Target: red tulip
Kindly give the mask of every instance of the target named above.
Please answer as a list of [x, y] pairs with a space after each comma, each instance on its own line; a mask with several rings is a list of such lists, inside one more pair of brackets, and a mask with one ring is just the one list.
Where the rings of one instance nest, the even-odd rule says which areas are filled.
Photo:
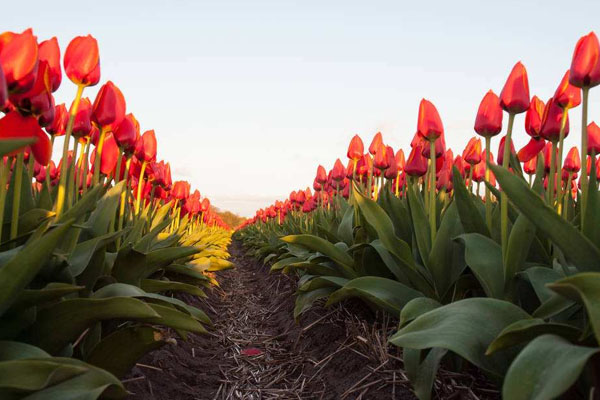
[[381, 132], [377, 132], [374, 136], [371, 143], [369, 147], [369, 153], [374, 156], [377, 152], [380, 147], [383, 143], [382, 136]]
[[507, 112], [515, 114], [524, 112], [529, 108], [530, 100], [527, 72], [525, 68], [521, 62], [517, 62], [513, 68], [504, 86], [500, 95], [500, 105]]
[[361, 139], [358, 135], [354, 135], [349, 145], [347, 153], [347, 157], [352, 160], [356, 161], [361, 158], [364, 152], [364, 147], [363, 143]]
[[572, 173], [576, 173], [580, 171], [581, 167], [581, 162], [579, 154], [577, 147], [572, 147], [569, 151], [566, 157], [564, 162], [563, 169]]
[[[100, 160], [100, 172], [103, 174], [108, 176], [115, 170], [118, 159], [119, 154], [119, 150], [116, 142], [112, 133], [113, 132], [106, 132], [104, 139], [104, 143], [102, 148], [102, 152]], [[94, 149], [90, 158], [92, 167], [91, 171], [94, 172], [95, 159], [96, 153], [96, 149]]]
[[[36, 120], [33, 116], [22, 116], [18, 111], [11, 111], [0, 119], [0, 139], [8, 139], [37, 138], [45, 135]], [[13, 156], [18, 154], [23, 148], [12, 151], [6, 156]]]
[[[500, 141], [498, 150], [498, 154], [497, 161], [498, 159], [498, 164], [501, 165], [503, 164], [504, 156], [503, 158], [504, 153], [505, 141], [506, 136], [503, 136]], [[515, 155], [516, 153], [514, 146], [514, 144], [511, 140], [511, 154]]]
[[[436, 158], [438, 158], [445, 154], [446, 149], [445, 138], [443, 134], [438, 138], [440, 139], [435, 141], [435, 153]], [[430, 146], [428, 142], [423, 141], [422, 145], [422, 155], [427, 158], [429, 159], [430, 157], [430, 150], [431, 152]]]
[[[544, 167], [546, 172], [549, 172], [551, 168], [552, 145], [550, 142], [546, 142], [545, 146], [543, 150], [544, 162]], [[556, 170], [558, 158], [557, 156], [558, 154], [558, 149], [556, 149], [555, 156], [555, 170]]]
[[14, 93], [22, 93], [30, 90], [33, 86], [37, 77], [38, 61], [38, 46], [36, 37], [33, 34], [31, 29], [27, 29], [22, 33], [7, 32], [0, 34], [0, 64], [3, 70], [9, 92]]
[[[486, 155], [487, 150], [484, 149], [481, 155], [482, 161], [474, 166], [473, 173], [473, 181], [477, 182], [481, 182], [485, 179], [485, 175]], [[490, 152], [489, 154], [490, 164], [495, 165], [493, 154]], [[493, 179], [495, 183], [495, 177], [490, 169], [490, 184]]]
[[74, 84], [85, 86], [94, 86], [100, 81], [100, 65], [98, 45], [96, 39], [89, 35], [75, 37], [69, 44], [65, 52], [64, 59], [64, 63], [65, 73]]
[[520, 161], [525, 163], [536, 157], [539, 152], [543, 150], [546, 143], [545, 139], [539, 138], [531, 138], [529, 142], [522, 148], [518, 152], [517, 156]]
[[[82, 98], [79, 103], [75, 117], [72, 131], [72, 135], [77, 138], [86, 137], [90, 136], [92, 129], [91, 117], [92, 113], [92, 105], [88, 98]], [[73, 103], [71, 106], [70, 113], [73, 108]], [[67, 118], [68, 121], [68, 115]]]
[[581, 102], [581, 89], [569, 83], [569, 77], [571, 71], [567, 70], [555, 92], [553, 97], [558, 105], [563, 108], [573, 108], [578, 106]]
[[480, 163], [481, 161], [482, 144], [480, 139], [473, 137], [469, 141], [463, 152], [462, 157], [465, 161], [471, 165], [475, 165]]
[[209, 211], [210, 207], [210, 201], [208, 198], [204, 198], [202, 201], [201, 206], [201, 210], [202, 212], [206, 212]]
[[184, 199], [188, 197], [190, 193], [190, 184], [186, 181], [177, 181], [173, 183], [173, 188], [171, 191], [171, 195], [176, 199], [180, 200]]
[[335, 163], [332, 172], [332, 179], [338, 182], [344, 179], [345, 175], [345, 168], [340, 159], [338, 158]]
[[2, 67], [1, 62], [0, 64], [0, 111], [6, 109], [8, 105], [8, 90], [5, 76]]
[[322, 184], [315, 178], [315, 180], [313, 182], [313, 188], [316, 192], [320, 192], [323, 188]]
[[135, 150], [135, 154], [138, 159], [142, 161], [150, 162], [156, 159], [157, 144], [154, 130], [147, 131], [137, 140]]
[[376, 169], [383, 170], [387, 169], [390, 165], [387, 157], [387, 153], [386, 146], [380, 141], [374, 150], [375, 150], [373, 164]]
[[524, 163], [523, 168], [524, 172], [529, 175], [531, 175], [535, 174], [536, 170], [537, 162], [537, 155], [535, 155], [535, 156]]
[[538, 138], [541, 127], [545, 106], [544, 102], [534, 95], [532, 99], [529, 107], [526, 113], [525, 120], [525, 130], [532, 138]]
[[52, 152], [52, 145], [50, 140], [47, 135], [39, 126], [36, 132], [37, 141], [30, 145], [31, 151], [36, 161], [41, 165], [46, 166], [49, 162], [51, 158]]
[[486, 137], [491, 137], [499, 134], [502, 128], [502, 120], [503, 116], [502, 109], [500, 106], [500, 101], [498, 97], [494, 92], [490, 90], [486, 94], [480, 103], [475, 122], [474, 129], [479, 135]]
[[315, 181], [319, 183], [320, 184], [325, 184], [327, 181], [327, 173], [322, 165], [319, 165], [317, 169], [317, 171]]
[[396, 153], [394, 158], [395, 158], [396, 167], [398, 172], [404, 171], [405, 163], [405, 157], [404, 153], [402, 149], [399, 149]]
[[53, 124], [55, 116], [56, 109], [54, 97], [50, 94], [49, 96], [50, 104], [48, 108], [38, 116], [38, 122], [41, 126], [45, 128]]
[[[563, 115], [563, 113], [567, 111], [560, 107], [555, 100], [556, 99], [551, 98], [546, 105], [542, 121], [542, 126], [540, 132], [541, 137], [547, 140], [555, 142], [559, 141], [559, 138]], [[569, 120], [567, 114], [563, 135], [567, 138], [569, 131]]]
[[110, 81], [109, 81], [101, 87], [97, 95], [93, 105], [93, 111], [92, 118], [100, 127], [109, 129], [112, 131], [122, 122], [125, 116], [126, 103], [122, 92]]
[[469, 166], [469, 170], [471, 165], [465, 161], [461, 155], [457, 155], [455, 159], [454, 158], [453, 166], [456, 166], [460, 174], [460, 175], [464, 177], [465, 173], [465, 166]]
[[600, 154], [600, 128], [595, 122], [591, 122], [587, 127], [588, 143], [588, 155], [596, 154], [596, 155]]
[[140, 135], [140, 128], [139, 123], [136, 119], [133, 114], [127, 114], [123, 120], [115, 130], [114, 133], [115, 138], [118, 144], [123, 150], [126, 153], [132, 154], [135, 150], [135, 145], [137, 140]]
[[417, 130], [420, 136], [430, 141], [436, 140], [438, 138], [442, 135], [444, 131], [441, 119], [435, 106], [429, 101], [425, 99], [422, 99], [419, 106]]
[[384, 176], [387, 179], [394, 179], [396, 178], [398, 174], [398, 170], [393, 149], [389, 146], [387, 146], [386, 149], [386, 159], [388, 167], [386, 168]]
[[576, 87], [593, 87], [600, 84], [600, 45], [594, 32], [590, 32], [588, 35], [581, 37], [577, 43], [573, 54], [570, 72], [569, 82]]
[[54, 107], [50, 82], [50, 67], [46, 61], [41, 61], [37, 69], [36, 78], [33, 87], [32, 85], [28, 91], [13, 94], [9, 97], [11, 102], [24, 113], [31, 114], [38, 116], [48, 110], [49, 108]]
[[62, 73], [60, 61], [60, 50], [57, 39], [58, 38], [54, 37], [50, 39], [42, 42], [39, 45], [38, 51], [39, 61], [45, 61], [48, 63], [50, 70], [49, 76], [51, 88], [51, 92], [55, 92], [59, 87], [62, 80]]
[[428, 162], [427, 158], [423, 157], [421, 147], [417, 146], [412, 149], [406, 162], [404, 170], [405, 173], [411, 176], [423, 176], [427, 172], [428, 166]]

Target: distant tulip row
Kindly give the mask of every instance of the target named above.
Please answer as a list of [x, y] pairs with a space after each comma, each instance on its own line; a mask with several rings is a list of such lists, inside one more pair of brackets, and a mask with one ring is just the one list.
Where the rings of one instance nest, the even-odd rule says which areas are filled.
[[[83, 96], [84, 88], [100, 83], [100, 60], [97, 40], [90, 35], [77, 37], [70, 42], [64, 54], [64, 70], [67, 76], [77, 87], [77, 94], [69, 109], [63, 104], [55, 105], [53, 94], [61, 85], [62, 74], [59, 44], [55, 37], [39, 43], [31, 30], [20, 33], [6, 32], [0, 35], [0, 110], [6, 114], [0, 120], [0, 139], [32, 139], [32, 144], [15, 150], [5, 156], [1, 168], [5, 185], [10, 179], [9, 172], [20, 169], [23, 163], [35, 179], [34, 190], [41, 192], [45, 184], [51, 191], [56, 185], [58, 193], [55, 209], [57, 218], [91, 186], [125, 180], [132, 193], [125, 198], [137, 213], [147, 203], [164, 203], [174, 200], [177, 205], [174, 209], [182, 217], [188, 215], [193, 219], [212, 225], [226, 226], [211, 209], [209, 198], [202, 198], [198, 190], [192, 192], [187, 181], [172, 182], [170, 164], [157, 160], [157, 143], [154, 130], [149, 130], [140, 135], [140, 125], [132, 113], [127, 113], [125, 98], [117, 86], [110, 80], [101, 87], [94, 101]], [[51, 158], [54, 141], [57, 136], [64, 136], [63, 156], [57, 166]]]

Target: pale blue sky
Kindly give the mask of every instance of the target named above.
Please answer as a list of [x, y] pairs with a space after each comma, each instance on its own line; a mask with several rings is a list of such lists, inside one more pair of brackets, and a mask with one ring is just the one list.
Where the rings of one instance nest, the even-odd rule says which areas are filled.
[[[489, 88], [499, 93], [513, 64], [520, 59], [528, 69], [531, 91], [547, 101], [569, 65], [576, 39], [594, 29], [599, 30], [600, 1], [441, 1], [437, 2], [367, 1], [106, 1], [98, 2], [67, 1], [11, 2], [2, 6], [3, 30], [22, 30], [30, 26], [41, 40], [57, 35], [63, 51], [72, 36], [90, 33], [99, 40], [103, 81], [112, 80], [125, 94], [128, 109], [139, 119], [143, 130], [156, 129], [159, 157], [171, 162], [175, 179], [187, 179], [217, 206], [249, 217], [256, 209], [288, 195], [291, 190], [311, 185], [318, 163], [330, 168], [338, 156], [346, 163], [345, 152], [351, 136], [358, 132], [368, 145], [374, 132], [381, 130], [386, 144], [407, 149], [416, 127], [418, 105], [422, 96], [434, 102], [444, 122], [448, 145], [459, 153], [473, 133], [473, 123], [480, 100]], [[600, 88], [591, 92], [590, 118], [600, 119]], [[66, 78], [56, 98], [69, 103], [76, 90]], [[523, 127], [524, 115], [517, 116], [515, 137], [518, 147], [527, 141]], [[572, 112], [572, 131], [579, 133], [580, 107]], [[93, 98], [98, 87], [85, 91]], [[569, 142], [575, 144], [577, 135], [569, 135]], [[496, 152], [498, 138], [492, 142]]]

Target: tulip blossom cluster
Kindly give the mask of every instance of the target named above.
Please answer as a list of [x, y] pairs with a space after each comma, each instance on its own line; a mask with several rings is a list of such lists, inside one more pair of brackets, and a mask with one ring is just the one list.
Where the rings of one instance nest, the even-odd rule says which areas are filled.
[[[28, 183], [21, 180], [22, 175], [31, 182], [35, 194], [58, 192], [53, 208], [58, 218], [93, 187], [100, 185], [109, 186], [125, 180], [127, 189], [122, 197], [121, 210], [126, 207], [132, 211], [131, 217], [138, 216], [145, 208], [153, 209], [173, 201], [173, 216], [190, 220], [196, 223], [227, 227], [210, 206], [210, 201], [197, 190], [192, 191], [188, 182], [172, 180], [170, 163], [157, 159], [157, 142], [154, 130], [141, 131], [139, 121], [127, 108], [124, 95], [116, 84], [109, 80], [102, 85], [94, 99], [85, 96], [85, 88], [99, 84], [101, 79], [100, 57], [98, 43], [92, 35], [75, 37], [67, 47], [61, 62], [61, 50], [55, 37], [41, 42], [29, 28], [22, 33], [8, 32], [0, 34], [0, 111], [4, 114], [0, 119], [0, 140], [25, 140], [23, 144], [4, 157], [0, 166], [0, 205], [4, 204], [6, 196], [6, 185], [14, 180], [17, 192]], [[55, 104], [54, 94], [63, 81], [63, 66], [65, 75], [78, 88], [72, 104]], [[64, 137], [63, 157], [56, 162], [51, 158], [55, 137]], [[17, 206], [12, 215], [18, 219], [19, 211]]]
[[[600, 129], [596, 123], [587, 121], [587, 99], [589, 89], [600, 84], [600, 46], [596, 35], [592, 32], [580, 39], [575, 48], [570, 69], [564, 73], [552, 97], [545, 102], [535, 95], [530, 97], [527, 69], [520, 61], [515, 64], [498, 96], [492, 89], [483, 96], [474, 121], [474, 130], [477, 136], [471, 137], [462, 151], [456, 153], [446, 147], [444, 127], [439, 113], [431, 101], [422, 98], [418, 108], [417, 127], [406, 156], [402, 149], [395, 150], [384, 143], [382, 133], [376, 133], [367, 149], [359, 135], [352, 137], [347, 152], [347, 164], [338, 159], [329, 171], [319, 164], [312, 186], [291, 192], [288, 198], [258, 211], [244, 226], [258, 222], [275, 221], [281, 225], [289, 214], [310, 214], [318, 209], [339, 209], [339, 198], [348, 199], [354, 188], [376, 201], [384, 189], [398, 197], [405, 197], [407, 185], [415, 184], [425, 193], [424, 200], [430, 217], [432, 240], [435, 236], [435, 209], [439, 196], [447, 203], [453, 192], [453, 167], [458, 171], [468, 190], [480, 197], [480, 184], [486, 181], [484, 197], [488, 227], [492, 224], [491, 205], [496, 200], [489, 188], [497, 186], [494, 175], [488, 166], [496, 163], [512, 170], [519, 168], [528, 176], [530, 186], [537, 169], [538, 159], [542, 160], [544, 185], [547, 203], [560, 214], [569, 198], [576, 199], [578, 189], [583, 190], [582, 207], [585, 207], [585, 193], [592, 164], [596, 166], [596, 176], [600, 179], [600, 162], [596, 158], [600, 153]], [[583, 103], [581, 148], [564, 149], [564, 140], [569, 134], [569, 111]], [[530, 140], [523, 148], [516, 150], [512, 140], [513, 127], [517, 115], [525, 113], [523, 124]], [[502, 191], [502, 244], [506, 245], [508, 204]], [[506, 132], [498, 142], [497, 153], [492, 147], [492, 139], [502, 132], [505, 112], [508, 117]], [[581, 167], [580, 155], [587, 157], [587, 169]]]

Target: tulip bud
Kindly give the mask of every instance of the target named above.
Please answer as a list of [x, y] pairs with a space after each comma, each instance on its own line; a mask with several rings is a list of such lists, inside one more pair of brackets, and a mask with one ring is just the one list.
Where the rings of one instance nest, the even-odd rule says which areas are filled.
[[142, 161], [150, 162], [156, 160], [156, 151], [157, 145], [154, 130], [147, 131], [137, 140], [135, 150], [135, 154], [138, 159]]
[[593, 87], [600, 84], [600, 45], [594, 32], [590, 32], [589, 34], [580, 38], [577, 43], [573, 55], [570, 71], [569, 82], [573, 85], [580, 88], [587, 87]]
[[471, 165], [477, 165], [481, 160], [481, 155], [482, 147], [481, 140], [477, 138], [473, 137], [469, 141], [463, 152], [462, 157], [465, 161]]
[[390, 165], [387, 156], [387, 152], [386, 147], [383, 142], [379, 142], [375, 150], [373, 164], [376, 169], [383, 170], [387, 169]]
[[358, 135], [354, 135], [349, 145], [347, 153], [347, 157], [352, 160], [356, 161], [361, 158], [364, 152], [364, 147], [363, 143], [361, 139]]
[[507, 112], [515, 114], [524, 112], [529, 108], [530, 102], [528, 79], [526, 70], [524, 66], [521, 62], [517, 62], [513, 68], [504, 86], [500, 95], [500, 105]]
[[428, 161], [422, 154], [422, 150], [420, 146], [417, 146], [412, 149], [406, 162], [404, 170], [407, 175], [420, 177], [424, 175], [427, 171], [428, 167]]
[[571, 71], [567, 70], [553, 96], [558, 106], [569, 109], [576, 107], [581, 103], [581, 89], [577, 87], [572, 85], [569, 81], [570, 72]]
[[526, 174], [531, 175], [535, 174], [537, 165], [537, 155], [534, 156], [534, 157], [524, 163], [523, 170]]
[[92, 119], [102, 128], [106, 128], [112, 131], [122, 122], [125, 116], [126, 103], [122, 92], [110, 81], [109, 81], [101, 87], [94, 102], [93, 107]]
[[90, 35], [76, 37], [68, 44], [64, 57], [64, 63], [65, 73], [74, 84], [85, 86], [94, 86], [100, 81], [100, 65], [98, 45], [97, 40]]
[[39, 62], [44, 61], [48, 63], [49, 67], [49, 76], [51, 91], [54, 92], [59, 88], [62, 80], [62, 72], [60, 62], [60, 50], [57, 39], [58, 38], [54, 37], [50, 39], [42, 42], [38, 45], [38, 52]]
[[327, 174], [323, 166], [319, 165], [317, 169], [316, 177], [315, 178], [315, 182], [317, 182], [322, 185], [323, 183], [324, 185], [327, 181]]
[[404, 171], [405, 163], [405, 157], [404, 153], [402, 149], [399, 149], [396, 153], [394, 158], [395, 158], [396, 167], [398, 172]]
[[345, 170], [344, 166], [339, 158], [336, 161], [332, 170], [332, 179], [338, 182], [344, 179], [345, 175]]
[[369, 147], [369, 153], [374, 156], [377, 152], [379, 148], [383, 143], [382, 136], [381, 132], [377, 132], [374, 136], [371, 143]]
[[[505, 143], [506, 136], [503, 136], [500, 141], [498, 151], [498, 155], [497, 159], [499, 165], [503, 165], [503, 159]], [[514, 144], [511, 140], [511, 154], [515, 156], [515, 151]]]
[[[77, 138], [86, 137], [90, 136], [92, 132], [92, 125], [91, 121], [92, 109], [92, 105], [88, 98], [82, 98], [79, 103], [75, 117], [72, 131], [72, 135]], [[73, 104], [72, 103], [70, 111], [71, 112], [73, 108]], [[68, 121], [68, 115], [67, 118]]]
[[38, 71], [38, 46], [36, 37], [33, 34], [31, 29], [27, 29], [23, 33], [5, 32], [0, 35], [0, 64], [4, 72], [7, 87], [9, 92], [14, 93], [23, 93], [31, 89], [35, 82]]
[[544, 102], [534, 95], [532, 99], [529, 107], [526, 113], [525, 120], [525, 130], [531, 137], [536, 138], [538, 137], [541, 129], [542, 120], [544, 112], [545, 106]]
[[137, 139], [140, 135], [140, 129], [139, 122], [135, 118], [133, 114], [127, 114], [123, 120], [115, 130], [114, 133], [115, 139], [124, 152], [130, 154], [134, 152]]
[[498, 97], [494, 92], [490, 90], [486, 94], [480, 103], [475, 122], [474, 129], [479, 135], [486, 137], [491, 137], [499, 134], [502, 128], [502, 120], [503, 116], [502, 109], [500, 106], [500, 101]]
[[572, 173], [578, 173], [581, 168], [581, 162], [579, 154], [577, 147], [572, 147], [569, 151], [564, 162], [563, 169]]
[[[555, 99], [551, 98], [546, 105], [542, 121], [542, 126], [540, 132], [540, 136], [545, 139], [554, 142], [559, 142], [563, 113], [568, 112], [558, 105]], [[569, 132], [569, 120], [567, 114], [563, 133], [564, 137], [567, 137]]]
[[442, 136], [444, 131], [441, 119], [437, 110], [431, 102], [425, 99], [422, 99], [419, 106], [418, 120], [417, 133], [428, 141], [432, 141]]
[[588, 155], [596, 154], [596, 155], [600, 154], [600, 128], [595, 122], [591, 122], [587, 127], [588, 143]]
[[389, 146], [387, 146], [386, 149], [386, 161], [388, 166], [385, 171], [384, 177], [387, 179], [394, 179], [396, 178], [398, 174], [398, 170], [393, 149]]

